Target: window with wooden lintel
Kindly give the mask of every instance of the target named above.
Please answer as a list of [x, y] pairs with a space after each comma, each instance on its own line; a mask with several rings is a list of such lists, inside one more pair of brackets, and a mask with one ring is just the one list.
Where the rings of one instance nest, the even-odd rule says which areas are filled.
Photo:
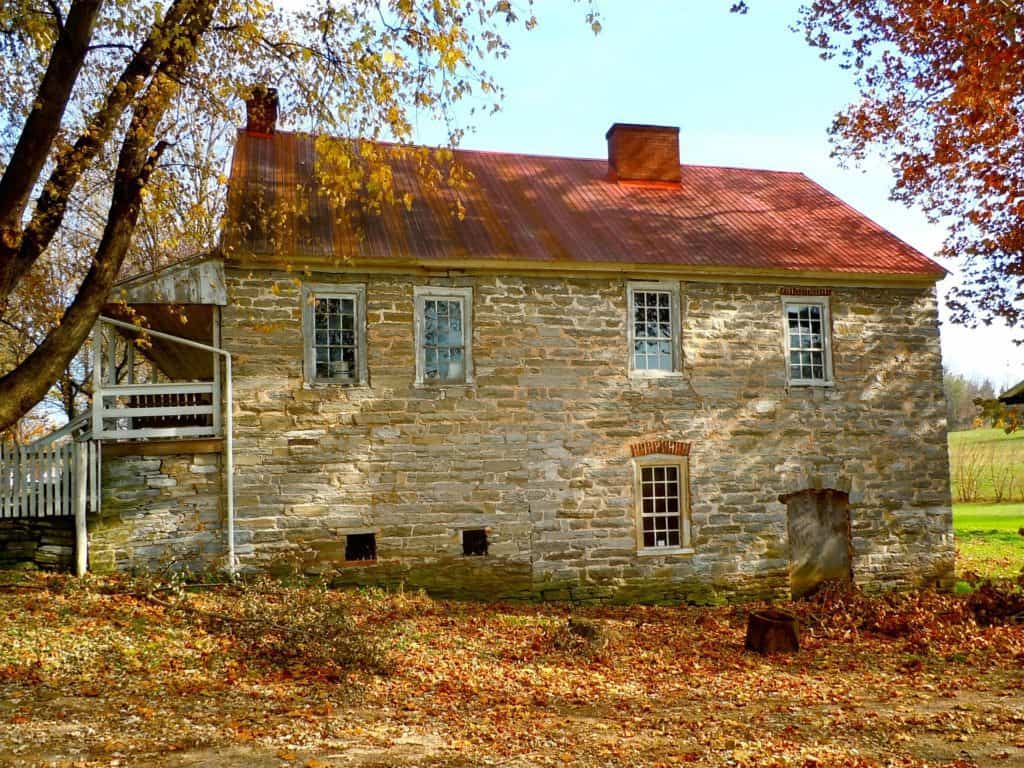
[[832, 368], [829, 305], [829, 295], [816, 296], [806, 295], [782, 295], [785, 330], [785, 346], [787, 366], [787, 380], [790, 385], [804, 386], [829, 385], [832, 381]]
[[414, 288], [416, 357], [416, 385], [473, 384], [472, 332], [472, 288], [418, 286]]
[[630, 281], [627, 286], [628, 300], [628, 314], [629, 371], [631, 376], [645, 377], [670, 375], [681, 370], [680, 313], [679, 284], [675, 281]]
[[366, 352], [365, 286], [342, 284], [304, 284], [302, 288], [304, 357], [304, 379], [309, 384], [366, 385], [368, 378]]

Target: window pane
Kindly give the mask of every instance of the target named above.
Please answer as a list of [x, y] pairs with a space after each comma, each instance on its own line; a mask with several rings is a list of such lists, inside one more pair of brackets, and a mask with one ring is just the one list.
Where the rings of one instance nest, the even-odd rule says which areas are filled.
[[634, 345], [633, 366], [634, 370], [672, 370], [672, 335], [671, 294], [666, 291], [648, 291], [636, 290], [632, 292], [633, 306], [633, 333]]
[[824, 308], [819, 304], [788, 304], [786, 310], [788, 331], [790, 379], [814, 381], [824, 381], [826, 376], [825, 365]]
[[314, 300], [314, 327], [313, 342], [315, 357], [315, 376], [320, 379], [351, 380], [356, 379], [358, 350], [356, 331], [356, 299], [349, 297], [319, 297]]
[[465, 352], [462, 316], [463, 312], [462, 301], [458, 299], [425, 299], [424, 303], [423, 334], [422, 340], [424, 359], [424, 378], [438, 381], [465, 382]]
[[680, 470], [677, 464], [664, 466], [645, 466], [640, 469], [641, 490], [640, 509], [642, 539], [644, 548], [673, 547], [682, 546], [682, 510], [680, 480]]

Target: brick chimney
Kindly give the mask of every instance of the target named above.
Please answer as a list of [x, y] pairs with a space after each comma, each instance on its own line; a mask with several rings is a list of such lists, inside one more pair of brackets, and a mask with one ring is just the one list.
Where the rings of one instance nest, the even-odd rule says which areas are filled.
[[614, 123], [605, 135], [608, 143], [609, 180], [616, 181], [678, 185], [681, 181], [679, 147], [679, 127]]
[[268, 136], [274, 133], [278, 115], [278, 107], [279, 103], [277, 90], [262, 84], [257, 84], [252, 87], [249, 97], [246, 99], [247, 119], [246, 131], [250, 133]]

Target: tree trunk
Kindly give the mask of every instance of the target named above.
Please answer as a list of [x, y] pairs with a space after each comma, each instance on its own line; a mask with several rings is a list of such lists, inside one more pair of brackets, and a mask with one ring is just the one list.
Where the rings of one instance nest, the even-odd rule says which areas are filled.
[[[140, 210], [142, 191], [163, 148], [162, 144], [151, 154], [141, 147], [141, 169], [135, 178], [124, 179], [116, 184], [106, 226], [91, 267], [73, 302], [64, 315], [61, 322], [21, 364], [0, 379], [0, 431], [6, 429], [43, 398], [68, 365], [88, 336], [108, 296], [126, 255]], [[122, 165], [131, 165], [126, 157]]]
[[23, 272], [16, 261], [21, 239], [21, 220], [32, 189], [37, 182], [58, 132], [70, 97], [85, 58], [101, 4], [100, 0], [80, 0], [72, 4], [52, 52], [36, 96], [35, 103], [25, 122], [15, 148], [0, 180], [0, 266], [0, 307], [4, 304]]

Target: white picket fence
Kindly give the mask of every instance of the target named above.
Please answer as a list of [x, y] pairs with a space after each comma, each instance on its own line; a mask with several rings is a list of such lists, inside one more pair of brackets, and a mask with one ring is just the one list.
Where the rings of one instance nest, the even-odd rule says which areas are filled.
[[54, 517], [75, 515], [80, 504], [90, 511], [98, 511], [100, 496], [100, 448], [98, 442], [81, 435], [74, 437], [88, 422], [89, 415], [85, 414], [60, 430], [26, 446], [0, 446], [0, 518]]

